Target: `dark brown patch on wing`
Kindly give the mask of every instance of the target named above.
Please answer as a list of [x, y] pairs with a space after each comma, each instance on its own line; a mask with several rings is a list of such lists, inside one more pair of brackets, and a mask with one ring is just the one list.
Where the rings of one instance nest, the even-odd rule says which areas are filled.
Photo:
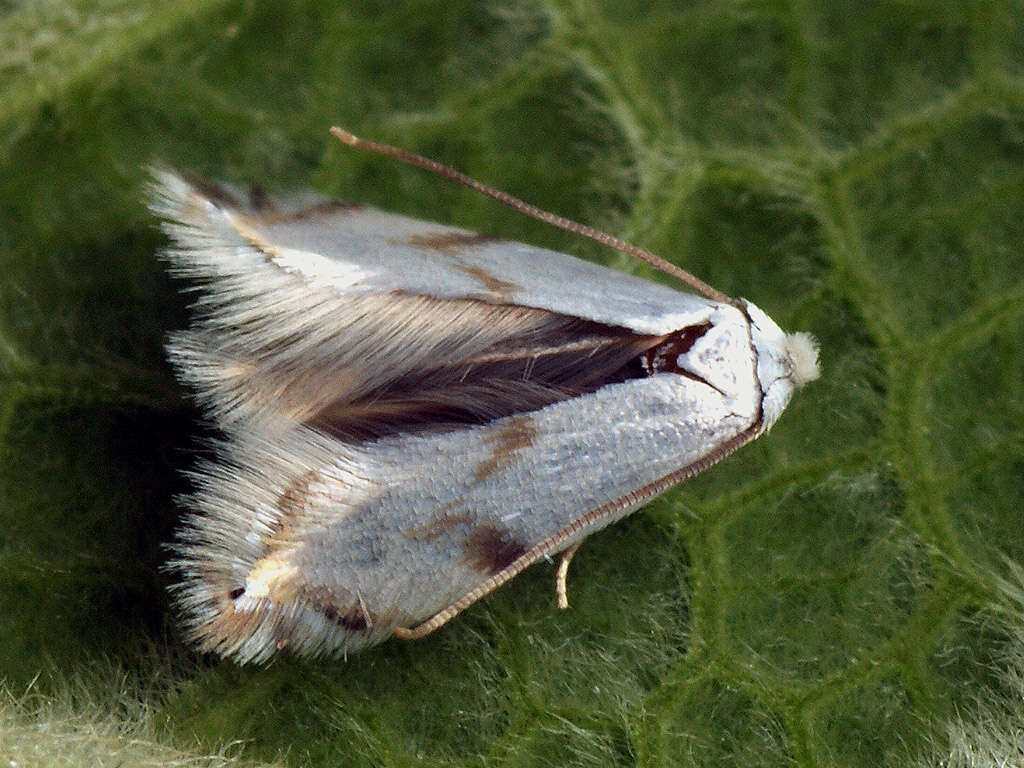
[[252, 184], [249, 189], [249, 206], [252, 211], [262, 214], [270, 214], [278, 212], [275, 202], [270, 196], [265, 187], [258, 184]]
[[476, 527], [470, 534], [464, 544], [465, 562], [473, 569], [492, 575], [502, 571], [527, 551], [526, 545], [517, 539], [508, 531], [489, 524], [484, 524]]
[[[511, 293], [522, 289], [520, 286], [514, 283], [502, 280], [492, 275], [482, 268], [474, 266], [459, 264], [451, 265], [456, 269], [463, 272], [479, 282], [491, 295], [496, 294], [500, 298], [506, 297]], [[486, 296], [481, 300], [485, 300], [491, 296]]]
[[281, 514], [281, 518], [288, 518], [293, 516], [306, 506], [310, 496], [310, 487], [319, 477], [319, 473], [312, 469], [306, 471], [294, 480], [290, 484], [278, 498], [275, 505]]
[[315, 204], [306, 208], [288, 213], [283, 219], [290, 221], [297, 221], [336, 214], [357, 212], [365, 207], [361, 204], [338, 200], [327, 200]]
[[300, 599], [305, 606], [321, 615], [330, 622], [353, 632], [366, 630], [377, 623], [377, 617], [363, 606], [362, 602], [356, 599], [354, 603], [340, 609], [339, 604], [347, 604], [354, 599], [350, 592], [341, 596], [326, 586], [308, 587], [303, 593]]
[[[389, 242], [397, 245], [402, 244], [428, 250], [435, 250], [455, 257], [468, 248], [490, 243], [500, 242], [499, 238], [473, 233], [451, 232], [438, 232], [433, 234], [411, 236], [403, 241], [396, 239], [389, 240]], [[480, 266], [457, 264], [451, 265], [478, 281], [490, 295], [482, 298], [486, 301], [496, 295], [503, 297], [514, 291], [521, 290], [520, 286], [496, 277]]]
[[195, 175], [189, 172], [181, 172], [182, 178], [199, 194], [220, 207], [239, 209], [240, 204], [236, 197], [224, 187], [216, 183]]
[[296, 526], [298, 516], [311, 502], [311, 485], [320, 478], [320, 472], [310, 469], [295, 478], [276, 499], [275, 506], [279, 513], [267, 522], [269, 530], [262, 534], [261, 539], [263, 550], [260, 560], [266, 560], [277, 556], [287, 548], [294, 533], [299, 530]]
[[407, 539], [415, 541], [432, 541], [459, 526], [468, 524], [473, 522], [473, 518], [467, 515], [452, 515], [445, 512], [436, 516], [430, 521], [420, 526], [404, 530], [403, 534]]
[[[344, 213], [362, 210], [365, 206], [355, 203], [332, 199], [322, 201], [297, 210], [282, 209], [275, 198], [262, 185], [254, 184], [249, 186], [246, 204], [224, 186], [188, 172], [181, 172], [182, 178], [201, 196], [221, 208], [227, 208], [243, 215], [250, 214], [254, 221], [264, 225], [319, 217], [339, 213]], [[253, 244], [257, 249], [262, 250], [259, 245]]]
[[438, 232], [433, 234], [421, 235], [414, 235], [402, 241], [396, 239], [388, 241], [394, 244], [404, 244], [419, 248], [439, 251], [451, 255], [457, 255], [464, 249], [474, 246], [499, 241], [493, 237], [474, 233], [452, 232]]
[[531, 447], [537, 435], [537, 431], [532, 419], [527, 416], [517, 416], [509, 419], [507, 424], [493, 434], [485, 438], [484, 442], [491, 446], [490, 456], [477, 465], [474, 477], [475, 482], [480, 482], [501, 470], [509, 466], [515, 461], [517, 452]]
[[346, 611], [340, 612], [334, 605], [316, 606], [327, 620], [341, 627], [354, 632], [366, 630], [373, 622], [372, 618], [358, 606], [354, 606]]

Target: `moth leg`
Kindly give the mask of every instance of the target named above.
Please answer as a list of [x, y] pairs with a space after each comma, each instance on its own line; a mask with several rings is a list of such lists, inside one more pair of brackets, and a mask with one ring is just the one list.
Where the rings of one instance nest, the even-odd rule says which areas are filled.
[[561, 557], [556, 574], [556, 596], [558, 608], [564, 610], [569, 607], [567, 592], [567, 575], [569, 565], [574, 555], [582, 543], [582, 540], [566, 549], [561, 553]]

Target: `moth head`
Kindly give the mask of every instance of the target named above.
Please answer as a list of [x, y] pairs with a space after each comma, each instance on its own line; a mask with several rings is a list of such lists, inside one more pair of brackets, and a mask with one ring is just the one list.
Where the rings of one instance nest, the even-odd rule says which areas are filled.
[[818, 344], [810, 334], [802, 332], [787, 334], [776, 323], [754, 304], [745, 301], [746, 310], [751, 322], [751, 341], [757, 356], [757, 373], [763, 394], [763, 414], [765, 429], [769, 428], [779, 416], [795, 390], [819, 377]]

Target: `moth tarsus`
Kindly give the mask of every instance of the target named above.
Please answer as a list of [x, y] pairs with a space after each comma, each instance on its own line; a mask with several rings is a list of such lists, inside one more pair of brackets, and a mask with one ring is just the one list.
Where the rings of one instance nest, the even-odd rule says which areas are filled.
[[569, 606], [567, 584], [568, 569], [571, 561], [583, 542], [577, 542], [565, 550], [561, 553], [556, 575], [556, 601], [557, 605], [560, 610], [566, 610]]

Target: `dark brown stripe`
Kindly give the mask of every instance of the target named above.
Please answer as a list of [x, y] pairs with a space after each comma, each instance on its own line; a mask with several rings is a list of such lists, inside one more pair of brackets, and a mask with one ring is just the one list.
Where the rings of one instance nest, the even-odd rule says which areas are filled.
[[473, 523], [473, 518], [467, 515], [453, 515], [442, 513], [423, 525], [404, 530], [403, 534], [407, 539], [415, 541], [432, 541], [457, 527]]
[[532, 446], [538, 434], [531, 418], [524, 416], [509, 418], [507, 424], [483, 440], [491, 446], [491, 453], [489, 457], [478, 464], [475, 471], [474, 480], [478, 483], [510, 465], [515, 461], [517, 452], [528, 449]]
[[286, 221], [297, 221], [340, 213], [349, 213], [358, 212], [366, 207], [360, 204], [337, 200], [326, 200], [303, 209], [291, 212], [281, 218]]
[[310, 487], [319, 477], [319, 473], [312, 469], [305, 472], [290, 483], [283, 493], [278, 498], [275, 505], [281, 514], [282, 518], [292, 517], [307, 505], [310, 495]]
[[492, 275], [485, 270], [479, 267], [457, 264], [453, 264], [452, 266], [480, 282], [483, 287], [492, 294], [498, 294], [503, 296], [515, 291], [521, 290], [521, 286], [514, 283], [502, 280]]
[[[405, 240], [404, 244], [419, 248], [440, 251], [452, 255], [456, 255], [466, 248], [489, 243], [498, 242], [497, 238], [473, 233], [449, 232], [439, 232], [434, 234], [414, 235]], [[395, 244], [403, 244], [398, 240], [391, 240]]]

